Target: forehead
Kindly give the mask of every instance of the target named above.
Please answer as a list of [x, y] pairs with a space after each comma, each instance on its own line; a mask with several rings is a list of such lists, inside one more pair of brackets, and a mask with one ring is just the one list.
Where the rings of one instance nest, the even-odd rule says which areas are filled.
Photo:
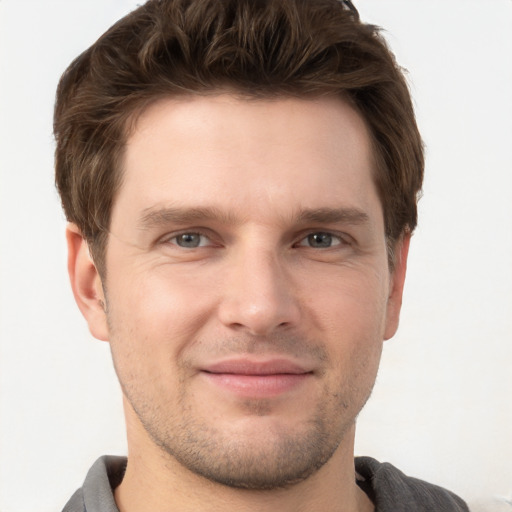
[[277, 214], [281, 216], [291, 215], [299, 209], [338, 208], [374, 209], [379, 203], [372, 177], [373, 163], [369, 134], [363, 119], [349, 104], [339, 98], [327, 97], [316, 99], [283, 98], [275, 99], [242, 99], [226, 93], [214, 96], [188, 97], [158, 100], [141, 115], [127, 141], [123, 165], [123, 183], [113, 208], [112, 227], [119, 215], [140, 215], [149, 208], [163, 206], [225, 209], [231, 215], [259, 215], [261, 219]]

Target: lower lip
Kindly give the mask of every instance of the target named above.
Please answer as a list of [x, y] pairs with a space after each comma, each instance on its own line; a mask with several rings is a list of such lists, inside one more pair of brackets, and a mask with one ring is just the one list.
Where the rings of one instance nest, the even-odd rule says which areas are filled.
[[213, 384], [243, 397], [264, 398], [275, 396], [294, 390], [303, 384], [306, 380], [312, 376], [312, 373], [297, 374], [250, 375], [202, 372], [202, 374]]

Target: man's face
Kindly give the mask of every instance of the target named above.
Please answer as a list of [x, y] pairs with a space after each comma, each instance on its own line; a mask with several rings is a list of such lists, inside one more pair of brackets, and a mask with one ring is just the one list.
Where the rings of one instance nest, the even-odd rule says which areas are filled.
[[372, 179], [372, 160], [368, 133], [359, 115], [340, 99], [241, 100], [228, 95], [159, 101], [142, 114], [126, 146], [121, 189], [115, 200], [106, 257], [105, 299], [108, 321], [90, 320], [91, 332], [110, 341], [114, 362], [128, 404], [127, 414], [166, 455], [197, 474], [228, 485], [255, 488], [271, 488], [306, 479], [336, 453], [370, 393], [375, 379], [383, 340], [395, 333], [403, 279], [401, 262], [393, 275], [389, 273], [382, 208]]

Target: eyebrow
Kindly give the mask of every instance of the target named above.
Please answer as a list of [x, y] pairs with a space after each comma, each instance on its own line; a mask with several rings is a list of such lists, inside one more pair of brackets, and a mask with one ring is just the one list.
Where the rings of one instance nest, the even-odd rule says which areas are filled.
[[356, 208], [320, 208], [318, 209], [306, 209], [301, 211], [298, 217], [299, 223], [318, 223], [322, 224], [337, 223], [356, 225], [364, 224], [370, 221], [368, 214], [361, 210]]
[[144, 210], [141, 216], [138, 224], [141, 229], [146, 229], [155, 228], [171, 224], [184, 224], [204, 220], [216, 220], [224, 224], [234, 225], [240, 222], [235, 216], [220, 209], [213, 207], [194, 207], [190, 208], [174, 207], [151, 207]]
[[[199, 221], [212, 220], [228, 225], [240, 225], [245, 219], [239, 217], [234, 214], [215, 207], [194, 207], [190, 208], [174, 207], [151, 207], [144, 210], [138, 223], [139, 229], [147, 229], [156, 228], [171, 224], [186, 224]], [[308, 209], [301, 209], [295, 217], [294, 222], [298, 224], [305, 224], [312, 223], [325, 224], [340, 223], [354, 225], [364, 224], [369, 222], [369, 216], [362, 210], [355, 208], [326, 208]]]

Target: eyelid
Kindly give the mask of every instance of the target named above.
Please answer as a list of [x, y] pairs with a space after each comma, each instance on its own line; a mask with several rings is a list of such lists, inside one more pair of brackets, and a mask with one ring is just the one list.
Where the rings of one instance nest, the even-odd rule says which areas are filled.
[[206, 229], [202, 228], [188, 228], [166, 234], [158, 239], [157, 244], [169, 244], [177, 247], [181, 247], [177, 243], [172, 241], [178, 239], [176, 238], [180, 236], [186, 234], [193, 234], [198, 235], [207, 239], [209, 243], [200, 245], [196, 248], [204, 247], [208, 247], [216, 245], [214, 241], [214, 234], [210, 231]]
[[334, 238], [339, 240], [339, 243], [335, 244], [333, 247], [352, 245], [354, 241], [352, 237], [346, 233], [328, 229], [323, 229], [310, 229], [303, 232], [297, 237], [297, 241], [292, 245], [302, 247], [309, 247], [306, 245], [301, 245], [301, 242], [305, 241], [309, 236], [316, 234], [326, 234], [331, 236]]
[[[218, 245], [222, 245], [222, 241], [218, 240], [218, 235], [209, 229], [193, 227], [167, 233], [157, 239], [156, 244], [170, 244], [174, 246], [180, 247], [176, 242], [170, 243], [182, 234], [196, 234], [208, 239], [209, 243], [197, 247], [208, 247]], [[308, 236], [316, 234], [327, 234], [340, 241], [333, 247], [351, 245], [354, 243], [353, 237], [346, 233], [330, 229], [315, 228], [301, 231], [295, 239], [296, 241], [291, 245], [296, 246], [301, 246], [301, 242], [305, 241]], [[307, 247], [307, 245], [302, 245], [303, 247]]]

